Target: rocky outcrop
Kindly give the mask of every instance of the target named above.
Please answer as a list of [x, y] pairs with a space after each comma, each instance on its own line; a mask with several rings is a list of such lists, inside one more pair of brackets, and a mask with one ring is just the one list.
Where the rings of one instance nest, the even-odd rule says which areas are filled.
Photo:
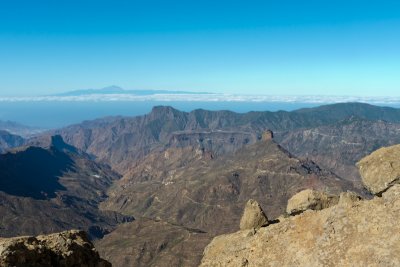
[[371, 193], [376, 194], [380, 194], [388, 189], [391, 185], [395, 184], [400, 183], [400, 145], [396, 145], [394, 146], [382, 148], [374, 152], [368, 156], [362, 159], [357, 163], [362, 179], [364, 185]]
[[268, 224], [268, 219], [258, 202], [252, 199], [251, 199], [246, 203], [245, 207], [244, 212], [240, 221], [240, 228], [241, 230], [250, 229], [258, 229], [263, 226], [267, 226]]
[[[201, 267], [210, 266], [400, 266], [400, 226], [398, 222], [400, 218], [400, 184], [395, 183], [397, 165], [396, 157], [400, 150], [400, 145], [380, 150], [363, 160], [359, 165], [364, 177], [367, 173], [366, 187], [374, 193], [382, 192], [370, 200], [362, 200], [360, 196], [353, 192], [343, 192], [331, 202], [325, 205], [321, 200], [320, 193], [310, 190], [303, 191], [293, 197], [288, 203], [288, 213], [298, 214], [292, 211], [305, 211], [296, 216], [279, 217], [279, 222], [261, 228], [257, 231], [242, 230], [235, 233], [216, 237], [206, 248], [204, 254]], [[322, 210], [312, 210], [316, 207]]]
[[14, 267], [31, 266], [50, 267], [55, 266], [66, 267], [75, 266], [98, 267], [111, 267], [111, 264], [105, 260], [101, 259], [98, 253], [83, 231], [72, 230], [59, 233], [34, 237], [26, 237], [0, 238], [0, 266], [5, 267]]
[[342, 202], [335, 206], [318, 211], [307, 211], [299, 215], [286, 218], [281, 217], [279, 223], [260, 228], [257, 232], [249, 234], [249, 230], [240, 231], [235, 233], [214, 238], [205, 250], [201, 266], [336, 266], [400, 266], [400, 226], [398, 222], [400, 218], [400, 185], [395, 185], [381, 196], [370, 200]]
[[265, 131], [262, 135], [262, 140], [264, 141], [268, 141], [272, 139], [273, 139], [273, 132], [269, 130]]
[[339, 200], [339, 197], [335, 195], [331, 195], [324, 192], [320, 192], [315, 190], [307, 189], [298, 193], [288, 200], [287, 210], [286, 210], [288, 214], [295, 215], [293, 214], [298, 214], [307, 210], [321, 210], [332, 206], [337, 204]]

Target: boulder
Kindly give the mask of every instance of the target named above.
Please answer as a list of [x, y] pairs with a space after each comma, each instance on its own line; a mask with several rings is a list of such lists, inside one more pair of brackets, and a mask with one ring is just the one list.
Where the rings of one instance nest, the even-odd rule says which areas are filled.
[[268, 219], [258, 202], [252, 199], [249, 199], [245, 206], [244, 212], [240, 221], [240, 228], [241, 230], [252, 229], [258, 229], [263, 226], [267, 226], [268, 224]]
[[112, 267], [108, 261], [101, 259], [98, 253], [95, 249], [93, 245], [89, 240], [85, 232], [76, 230], [72, 230], [59, 233], [47, 235], [42, 235], [35, 237], [24, 236], [11, 238], [0, 238], [0, 266], [4, 267], [19, 266], [32, 266], [49, 267], [54, 266], [65, 267], [74, 266], [97, 267]]
[[361, 175], [364, 186], [372, 193], [376, 195], [380, 195], [384, 192], [390, 187], [394, 184], [400, 183], [400, 145], [396, 145], [394, 146], [381, 148], [360, 160], [357, 164], [357, 166]]
[[326, 193], [313, 190], [307, 189], [298, 193], [288, 200], [287, 213], [291, 215], [295, 215], [303, 212], [307, 210], [321, 210], [332, 206], [337, 204], [339, 200], [339, 197], [335, 195], [330, 195]]

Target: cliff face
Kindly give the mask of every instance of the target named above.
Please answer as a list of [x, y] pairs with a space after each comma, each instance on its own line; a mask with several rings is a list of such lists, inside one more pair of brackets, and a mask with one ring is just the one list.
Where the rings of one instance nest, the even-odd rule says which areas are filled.
[[72, 230], [49, 235], [42, 235], [35, 237], [0, 238], [0, 266], [5, 267], [24, 267], [28, 266], [35, 267], [51, 267], [55, 266], [64, 267], [76, 266], [97, 267], [111, 267], [110, 263], [100, 258], [99, 255], [85, 233], [81, 231]]
[[[400, 226], [398, 222], [400, 218], [400, 186], [395, 178], [397, 172], [392, 170], [388, 172], [381, 172], [382, 178], [376, 178], [373, 185], [379, 188], [377, 196], [370, 200], [362, 200], [354, 193], [342, 193], [337, 204], [324, 209], [323, 204], [318, 207], [323, 210], [306, 210], [298, 215], [282, 217], [273, 223], [258, 230], [250, 229], [216, 237], [206, 248], [201, 266], [344, 266], [400, 266]], [[366, 162], [374, 166], [391, 166], [398, 169], [399, 158], [388, 156], [387, 151], [400, 150], [399, 146], [382, 149], [373, 155], [364, 159], [358, 164], [362, 170], [362, 176], [367, 178], [365, 185], [371, 187], [371, 176], [376, 168], [366, 168]], [[304, 206], [302, 201], [294, 205]], [[391, 183], [387, 181], [396, 181]]]

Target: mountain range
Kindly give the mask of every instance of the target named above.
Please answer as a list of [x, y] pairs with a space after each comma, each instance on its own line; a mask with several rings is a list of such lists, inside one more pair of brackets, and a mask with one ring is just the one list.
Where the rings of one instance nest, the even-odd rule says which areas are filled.
[[0, 155], [0, 213], [4, 214], [0, 222], [0, 236], [33, 235], [77, 228], [88, 231], [102, 257], [117, 266], [197, 266], [200, 262], [204, 248], [214, 236], [237, 230], [243, 206], [250, 198], [255, 199], [263, 206], [272, 221], [285, 211], [288, 199], [299, 191], [309, 188], [333, 194], [351, 190], [366, 198], [372, 197], [363, 187], [355, 165], [362, 157], [383, 146], [399, 143], [400, 109], [381, 107], [358, 103], [343, 103], [293, 111], [235, 113], [230, 111], [216, 111], [198, 110], [183, 112], [167, 106], [155, 106], [149, 114], [133, 117], [107, 117], [45, 132], [23, 139], [13, 136], [3, 139], [8, 141]]

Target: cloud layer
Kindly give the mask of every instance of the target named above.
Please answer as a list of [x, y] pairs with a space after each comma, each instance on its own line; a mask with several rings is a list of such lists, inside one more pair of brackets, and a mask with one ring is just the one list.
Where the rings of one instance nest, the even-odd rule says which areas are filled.
[[70, 96], [42, 96], [20, 97], [0, 97], [0, 102], [54, 102], [58, 101], [67, 102], [69, 101], [94, 102], [138, 101], [151, 101], [164, 102], [183, 101], [188, 102], [192, 101], [201, 102], [271, 102], [296, 103], [315, 103], [317, 104], [347, 102], [361, 102], [375, 104], [400, 104], [400, 97], [374, 97], [352, 96], [311, 96], [284, 96], [262, 95], [245, 95], [223, 94], [159, 94], [139, 96], [140, 95], [122, 94], [90, 94], [92, 95]]

